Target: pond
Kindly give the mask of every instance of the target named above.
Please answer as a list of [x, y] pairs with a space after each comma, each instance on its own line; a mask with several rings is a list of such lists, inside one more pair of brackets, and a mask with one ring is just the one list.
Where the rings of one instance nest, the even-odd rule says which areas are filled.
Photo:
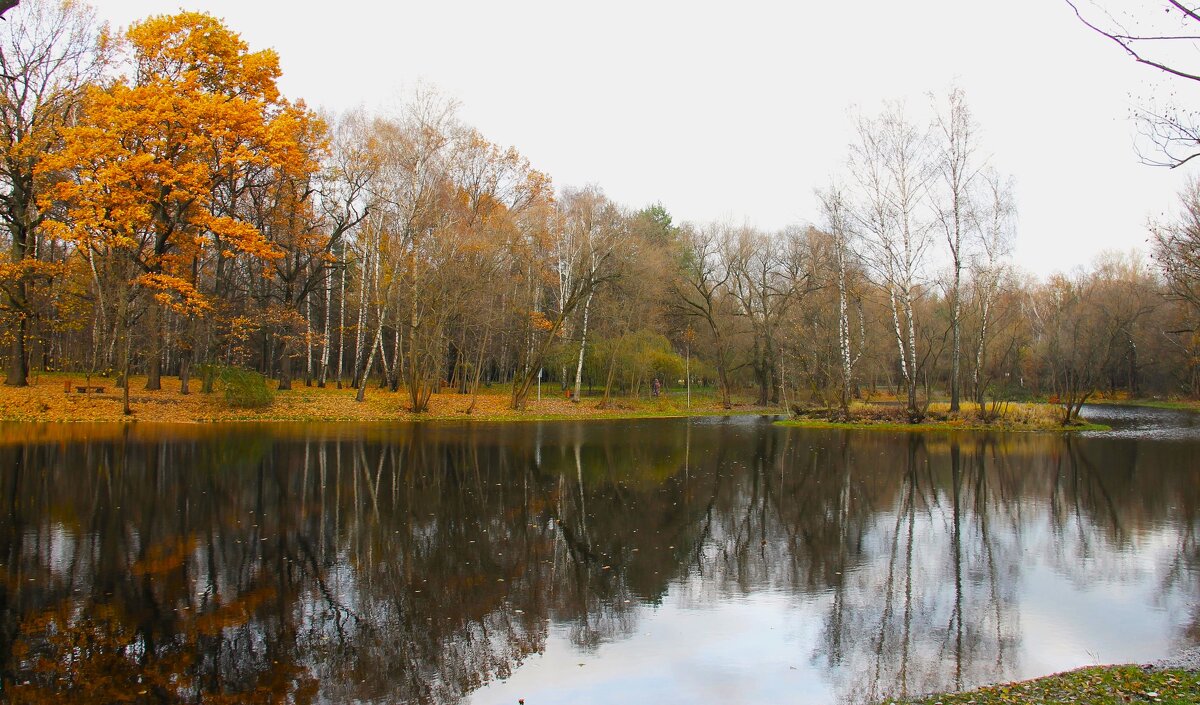
[[6, 701], [102, 703], [125, 697], [145, 702], [514, 703], [872, 703], [882, 698], [1030, 677], [1092, 663], [1144, 662], [1200, 642], [1199, 424], [1187, 413], [1096, 406], [1084, 412], [1115, 431], [1085, 435], [873, 432], [781, 428], [751, 417], [542, 423], [386, 425], [0, 426], [0, 672]]

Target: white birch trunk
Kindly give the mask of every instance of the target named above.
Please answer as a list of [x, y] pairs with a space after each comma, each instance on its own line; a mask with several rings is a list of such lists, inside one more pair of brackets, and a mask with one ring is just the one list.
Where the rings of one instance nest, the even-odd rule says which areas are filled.
[[581, 338], [574, 384], [574, 390], [573, 401], [580, 402], [581, 384], [581, 376], [587, 336], [590, 307], [594, 294], [594, 290], [588, 294], [583, 313], [581, 333]]

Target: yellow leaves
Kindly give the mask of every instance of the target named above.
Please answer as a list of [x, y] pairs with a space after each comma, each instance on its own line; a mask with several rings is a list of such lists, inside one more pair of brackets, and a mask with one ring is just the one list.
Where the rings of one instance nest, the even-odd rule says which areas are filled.
[[203, 214], [196, 218], [196, 225], [220, 237], [225, 245], [232, 247], [236, 251], [263, 260], [274, 260], [284, 256], [284, 252], [266, 239], [258, 229], [246, 222], [225, 216], [211, 216]]
[[[219, 253], [261, 261], [274, 261], [284, 257], [284, 248], [250, 222], [226, 196], [266, 185], [286, 194], [281, 213], [259, 219], [264, 229], [285, 230], [287, 215], [303, 220], [308, 211], [308, 184], [327, 145], [325, 124], [306, 107], [281, 100], [275, 83], [280, 74], [277, 55], [270, 51], [251, 53], [239, 36], [208, 14], [188, 12], [152, 17], [128, 29], [125, 46], [132, 51], [130, 75], [107, 86], [89, 89], [76, 125], [63, 129], [60, 148], [44, 158], [38, 172], [55, 183], [44, 195], [41, 206], [66, 205], [65, 216], [46, 224], [46, 232], [103, 257], [123, 257], [145, 273], [136, 281], [152, 291], [157, 302], [187, 316], [209, 313], [213, 308], [194, 284], [196, 263]], [[308, 231], [300, 227], [297, 237], [303, 239]]]
[[49, 262], [28, 257], [13, 261], [0, 254], [0, 281], [16, 281], [48, 278], [61, 275], [66, 271], [66, 266], [60, 262]]
[[554, 324], [540, 311], [531, 311], [529, 314], [530, 324], [536, 329], [544, 331], [549, 331], [554, 328]]
[[211, 305], [199, 291], [189, 282], [181, 278], [164, 274], [156, 274], [152, 273], [142, 275], [137, 279], [137, 283], [152, 291], [155, 299], [163, 306], [171, 309], [182, 315], [193, 316], [201, 314], [212, 309]]
[[134, 53], [134, 62], [140, 79], [230, 96], [246, 93], [262, 96], [268, 102], [279, 98], [275, 82], [281, 74], [278, 57], [272, 49], [249, 54], [247, 44], [214, 17], [205, 13], [183, 12], [175, 15], [154, 16], [132, 26], [125, 36]]

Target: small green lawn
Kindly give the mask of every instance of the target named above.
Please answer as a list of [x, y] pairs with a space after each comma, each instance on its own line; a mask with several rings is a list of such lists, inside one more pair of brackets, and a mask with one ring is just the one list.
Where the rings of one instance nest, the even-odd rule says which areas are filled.
[[1007, 705], [1011, 704], [1062, 705], [1125, 705], [1129, 703], [1160, 703], [1168, 705], [1195, 705], [1200, 702], [1200, 673], [1185, 671], [1148, 671], [1136, 666], [1111, 666], [1087, 668], [1023, 682], [986, 687], [962, 693], [934, 695], [916, 699], [887, 699], [880, 705]]
[[1112, 428], [1104, 424], [1082, 423], [1069, 426], [1054, 425], [1038, 426], [1017, 426], [1000, 422], [991, 424], [956, 421], [943, 421], [925, 422], [913, 424], [904, 423], [863, 421], [837, 422], [820, 419], [788, 419], [774, 422], [778, 426], [809, 428], [920, 432], [937, 431], [991, 431], [1014, 432], [1067, 432], [1090, 431], [1108, 431]]

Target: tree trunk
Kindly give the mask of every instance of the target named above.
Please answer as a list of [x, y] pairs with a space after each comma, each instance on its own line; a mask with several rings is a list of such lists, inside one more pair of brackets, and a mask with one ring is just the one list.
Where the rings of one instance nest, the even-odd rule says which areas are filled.
[[845, 244], [839, 240], [836, 245], [838, 249], [835, 254], [836, 258], [838, 283], [839, 327], [839, 342], [842, 377], [840, 405], [842, 421], [849, 421], [849, 408], [851, 396], [852, 374], [852, 362], [849, 337], [849, 321], [846, 280], [845, 253]]
[[346, 265], [347, 267], [345, 246], [343, 244], [342, 263], [340, 278], [339, 317], [339, 325], [338, 330], [339, 342], [336, 387], [340, 390], [343, 385], [345, 340], [344, 339], [345, 317]]
[[366, 316], [369, 291], [369, 283], [368, 270], [370, 266], [368, 257], [367, 265], [362, 268], [360, 287], [360, 301], [356, 334], [356, 340], [354, 362], [354, 376], [352, 380], [352, 386], [358, 387], [360, 383], [359, 377], [362, 357], [362, 348], [365, 337]]
[[150, 349], [147, 354], [148, 360], [146, 390], [161, 390], [161, 357], [163, 332], [161, 307], [151, 296], [148, 307], [148, 326], [150, 330]]
[[581, 377], [584, 358], [588, 327], [590, 307], [594, 292], [589, 294], [584, 306], [581, 334], [581, 338], [574, 384], [574, 391], [572, 400], [577, 403], [580, 401], [581, 385]]
[[123, 391], [123, 414], [127, 416], [132, 415], [129, 394], [129, 388], [130, 356], [131, 358], [130, 348], [131, 344], [130, 335], [128, 324], [126, 324], [126, 337], [124, 349], [122, 369]]
[[[28, 360], [26, 348], [26, 339], [28, 330], [27, 317], [23, 312], [17, 311], [17, 320], [10, 349], [10, 357], [5, 386], [22, 387], [28, 386]], [[25, 283], [21, 282], [17, 286], [23, 292]]]
[[331, 288], [328, 268], [326, 268], [323, 283], [325, 298], [323, 314], [323, 327], [322, 331], [323, 341], [317, 384], [318, 388], [324, 388], [328, 374], [331, 347], [330, 328]]
[[[954, 253], [954, 276], [952, 294], [952, 335], [951, 388], [950, 413], [957, 413], [960, 409], [961, 326], [961, 299], [960, 295], [961, 273], [962, 266], [957, 248]], [[956, 203], [955, 226], [958, 229], [958, 216]]]
[[190, 392], [189, 388], [190, 374], [190, 354], [186, 354], [181, 357], [180, 380], [181, 384], [180, 391], [180, 395], [188, 395]]
[[280, 339], [280, 371], [277, 390], [290, 390], [292, 387], [292, 366], [290, 345], [286, 336]]
[[991, 291], [986, 291], [982, 303], [979, 335], [977, 341], [975, 369], [973, 375], [973, 382], [974, 392], [977, 404], [982, 407], [985, 397], [984, 372], [983, 368], [986, 362], [986, 339], [989, 322], [991, 299]]
[[382, 349], [382, 335], [384, 323], [383, 317], [380, 316], [366, 362], [361, 372], [356, 374], [359, 378], [359, 383], [357, 388], [356, 401], [361, 402], [365, 400], [365, 390], [367, 386], [366, 379], [370, 369], [374, 362], [376, 350]]
[[314, 360], [312, 338], [310, 294], [306, 293], [304, 297], [303, 313], [305, 320], [305, 335], [306, 357], [305, 380], [305, 386], [312, 386], [314, 374]]
[[470, 388], [471, 400], [466, 412], [469, 414], [473, 412], [477, 402], [479, 385], [482, 377], [484, 357], [490, 338], [491, 331], [490, 327], [486, 327], [476, 360], [474, 373]]

